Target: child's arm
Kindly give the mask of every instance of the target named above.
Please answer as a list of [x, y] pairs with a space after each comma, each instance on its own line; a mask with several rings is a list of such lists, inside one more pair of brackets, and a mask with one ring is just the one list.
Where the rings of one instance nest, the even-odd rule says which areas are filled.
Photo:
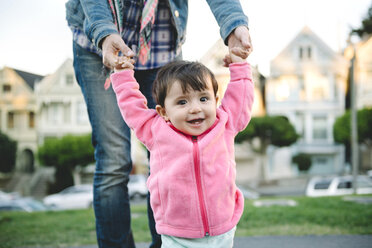
[[150, 148], [152, 143], [152, 132], [151, 127], [154, 119], [157, 115], [156, 110], [148, 109], [147, 104], [147, 100], [144, 95], [140, 92], [138, 83], [134, 77], [133, 64], [131, 60], [124, 60], [115, 67], [115, 73], [111, 74], [112, 87], [115, 92], [119, 108], [123, 118], [129, 127], [133, 129], [138, 139], [148, 148]]
[[252, 80], [252, 74], [250, 65], [246, 62], [241, 62], [237, 63], [232, 63], [229, 65], [230, 73], [230, 78], [231, 78], [226, 91], [222, 100], [220, 108], [228, 114], [228, 124], [227, 128], [231, 129], [236, 133], [244, 129], [248, 123], [251, 117], [251, 113], [254, 97], [254, 86]]

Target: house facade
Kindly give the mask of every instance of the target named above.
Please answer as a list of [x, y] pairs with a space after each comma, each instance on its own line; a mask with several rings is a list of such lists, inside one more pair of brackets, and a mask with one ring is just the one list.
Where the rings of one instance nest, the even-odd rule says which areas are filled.
[[285, 115], [294, 126], [300, 137], [296, 144], [290, 147], [281, 149], [272, 147], [268, 148], [269, 165], [267, 170], [272, 177], [280, 176], [281, 177], [298, 175], [297, 167], [292, 166], [291, 157], [302, 152], [311, 156], [312, 164], [308, 174], [336, 174], [345, 172], [344, 157], [344, 146], [334, 143], [333, 136], [333, 125], [337, 117], [344, 113], [345, 103], [345, 93], [348, 62], [342, 55], [335, 52], [307, 27], [304, 27], [294, 39], [270, 63], [270, 77], [267, 81], [266, 92], [267, 115]]
[[[354, 76], [354, 80], [356, 91], [355, 103], [358, 110], [365, 108], [372, 108], [372, 44], [372, 36], [370, 35], [362, 38], [361, 41], [354, 45], [354, 47], [350, 46], [345, 49], [344, 54], [345, 58], [349, 60], [353, 57], [355, 48], [355, 57]], [[372, 170], [372, 144], [361, 144], [359, 147], [360, 153], [359, 159], [361, 172]]]
[[36, 114], [37, 116], [36, 98], [33, 91], [35, 83], [41, 80], [43, 76], [30, 73], [15, 69], [13, 68], [5, 67], [0, 70], [0, 130], [12, 139], [17, 142], [17, 152], [16, 167], [18, 170], [30, 172], [34, 171], [35, 157], [35, 153], [37, 149]]
[[36, 106], [37, 114], [37, 144], [42, 145], [45, 139], [53, 137], [59, 138], [65, 135], [70, 134], [74, 135], [81, 134], [90, 133], [91, 129], [84, 99], [79, 86], [76, 81], [71, 59], [67, 59], [53, 74], [47, 76], [35, 85]]

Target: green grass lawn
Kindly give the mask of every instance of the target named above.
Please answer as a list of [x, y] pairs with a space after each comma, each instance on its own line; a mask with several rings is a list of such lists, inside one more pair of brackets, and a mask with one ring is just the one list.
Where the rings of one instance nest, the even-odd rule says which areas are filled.
[[[319, 235], [342, 234], [372, 234], [372, 206], [343, 200], [339, 197], [310, 198], [302, 197], [292, 197], [286, 199], [294, 199], [298, 205], [293, 207], [275, 206], [258, 208], [253, 205], [253, 201], [246, 201], [244, 214], [238, 225], [237, 236], [285, 235]], [[68, 247], [80, 245], [96, 244], [94, 214], [92, 209], [86, 210], [29, 213], [17, 212], [0, 212], [0, 247], [41, 247], [45, 246], [60, 247]], [[150, 241], [150, 235], [148, 230], [147, 221], [146, 206], [132, 206], [132, 227], [136, 242]]]

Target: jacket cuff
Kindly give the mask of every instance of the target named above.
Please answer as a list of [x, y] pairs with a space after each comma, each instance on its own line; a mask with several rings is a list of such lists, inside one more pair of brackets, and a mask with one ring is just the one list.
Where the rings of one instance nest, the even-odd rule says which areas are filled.
[[252, 73], [250, 64], [247, 62], [239, 62], [237, 63], [232, 63], [229, 65], [230, 75], [230, 81], [237, 81], [243, 79], [252, 79]]
[[117, 29], [115, 25], [111, 23], [99, 23], [97, 22], [88, 29], [90, 30], [85, 30], [85, 32], [88, 36], [89, 38], [92, 42], [97, 48], [101, 49], [102, 44], [101, 43], [103, 39], [104, 38], [109, 35], [111, 34], [118, 33]]
[[233, 19], [228, 21], [221, 26], [220, 30], [220, 34], [223, 40], [225, 45], [228, 46], [228, 38], [231, 33], [238, 27], [241, 26], [246, 26], [248, 29], [248, 18], [244, 18], [243, 20], [240, 18], [236, 19]]

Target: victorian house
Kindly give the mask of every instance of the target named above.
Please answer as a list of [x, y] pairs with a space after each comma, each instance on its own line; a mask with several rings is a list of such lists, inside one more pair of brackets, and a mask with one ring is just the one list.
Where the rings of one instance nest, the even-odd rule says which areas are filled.
[[270, 62], [270, 77], [267, 81], [266, 92], [267, 115], [285, 115], [294, 126], [300, 137], [296, 144], [290, 147], [280, 149], [273, 147], [268, 148], [268, 172], [273, 176], [297, 176], [296, 166], [291, 165], [291, 157], [299, 153], [311, 155], [312, 165], [308, 174], [330, 174], [343, 173], [345, 169], [344, 162], [344, 146], [334, 143], [333, 134], [333, 125], [337, 117], [344, 113], [345, 105], [345, 93], [348, 62], [342, 55], [335, 52], [307, 27], [304, 27], [294, 39]]
[[84, 99], [79, 86], [76, 81], [71, 59], [67, 59], [53, 74], [47, 76], [35, 86], [35, 90], [37, 113], [37, 144], [42, 145], [45, 139], [57, 137], [58, 138], [68, 134], [77, 135], [91, 132], [91, 129]]
[[37, 110], [36, 103], [36, 98], [33, 91], [35, 84], [43, 78], [43, 76], [30, 73], [8, 67], [5, 67], [0, 70], [0, 131], [8, 136], [17, 142], [17, 151], [16, 168], [21, 171], [32, 172], [34, 169], [35, 153], [37, 149], [36, 140], [37, 140], [36, 125], [36, 114]]

